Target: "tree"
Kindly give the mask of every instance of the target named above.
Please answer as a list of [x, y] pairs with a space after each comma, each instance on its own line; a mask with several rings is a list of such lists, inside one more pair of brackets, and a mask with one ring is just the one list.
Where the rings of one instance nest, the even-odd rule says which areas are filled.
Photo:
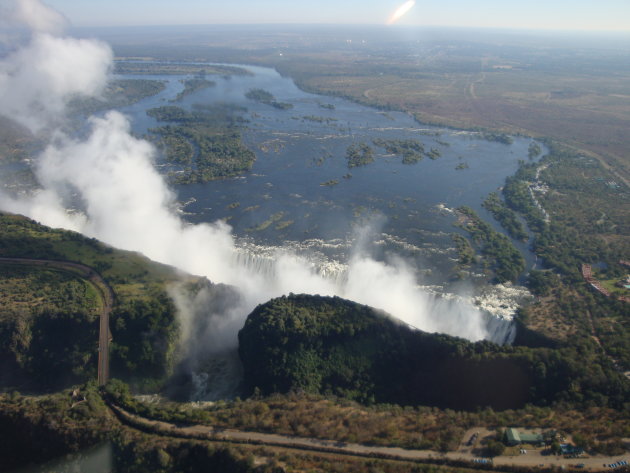
[[559, 455], [562, 453], [562, 448], [561, 450], [560, 442], [556, 439], [554, 439], [551, 444], [550, 449], [552, 454]]
[[485, 451], [486, 456], [490, 457], [494, 457], [499, 456], [503, 454], [505, 450], [505, 445], [497, 440], [492, 439], [488, 441], [486, 446]]
[[589, 448], [589, 441], [588, 437], [583, 434], [576, 432], [572, 437], [574, 443], [576, 447], [586, 450]]

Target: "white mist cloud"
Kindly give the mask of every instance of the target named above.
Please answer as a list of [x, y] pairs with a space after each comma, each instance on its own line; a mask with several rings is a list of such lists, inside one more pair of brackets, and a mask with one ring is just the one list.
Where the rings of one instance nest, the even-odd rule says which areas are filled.
[[[266, 269], [237, 259], [238, 250], [229, 226], [222, 222], [192, 225], [182, 221], [175, 211], [176, 197], [153, 166], [155, 149], [147, 142], [131, 136], [128, 119], [117, 112], [109, 112], [103, 117], [89, 119], [86, 137], [74, 138], [58, 131], [49, 145], [38, 159], [34, 170], [43, 189], [28, 199], [15, 200], [0, 196], [0, 208], [25, 214], [48, 225], [76, 230], [120, 248], [142, 252], [154, 260], [173, 265], [191, 273], [208, 277], [212, 281], [235, 285], [240, 293], [229, 305], [204, 309], [211, 299], [205, 292], [192, 301], [175, 296], [189, 340], [225, 347], [237, 345], [236, 335], [246, 316], [257, 304], [290, 292], [341, 296], [382, 309], [420, 329], [449, 333], [475, 340], [488, 336], [482, 314], [473, 307], [439, 300], [417, 288], [414, 272], [401, 261], [380, 262], [359, 253], [350, 260], [344, 278], [323, 277], [311, 261], [279, 249], [275, 259], [265, 261]], [[112, 59], [111, 49], [99, 42], [55, 37], [46, 33], [36, 33], [28, 44], [0, 62], [0, 111], [36, 130], [58, 122], [63, 115], [67, 101], [76, 95], [96, 95], [105, 86]], [[190, 318], [207, 309], [208, 325], [195, 333]], [[31, 24], [39, 31], [54, 21], [43, 14]], [[21, 5], [31, 5], [40, 14], [39, 3], [34, 0]], [[65, 208], [77, 208], [81, 211], [68, 215]]]
[[[140, 251], [152, 259], [174, 266], [191, 273], [208, 277], [212, 281], [238, 286], [241, 296], [238, 306], [230, 308], [227, 320], [216, 315], [215, 330], [225, 329], [220, 338], [234, 345], [237, 331], [243, 323], [246, 316], [257, 304], [290, 292], [341, 296], [384, 310], [417, 328], [431, 332], [438, 331], [477, 340], [487, 337], [483, 315], [473, 307], [437, 299], [418, 288], [414, 272], [400, 260], [385, 262], [377, 261], [359, 252], [349, 260], [344, 277], [333, 278], [322, 276], [317, 267], [307, 259], [279, 249], [274, 259], [264, 259], [263, 264], [239, 263], [236, 257], [238, 250], [229, 226], [222, 222], [192, 225], [183, 222], [175, 211], [175, 197], [153, 165], [154, 149], [149, 143], [131, 136], [129, 121], [118, 112], [109, 112], [104, 118], [90, 118], [91, 131], [85, 139], [73, 139], [59, 133], [54, 141], [40, 156], [35, 171], [44, 190], [29, 201], [0, 200], [0, 207], [27, 214], [49, 225], [71, 228], [123, 249]], [[199, 313], [190, 309], [181, 297], [176, 298], [182, 314]], [[63, 209], [81, 205], [84, 213], [66, 216]], [[359, 246], [365, 246], [371, 231], [365, 231], [358, 235]], [[185, 318], [184, 327], [191, 323]]]
[[0, 113], [19, 122], [35, 132], [54, 123], [63, 116], [67, 102], [75, 96], [94, 96], [100, 94], [106, 85], [113, 56], [111, 50], [106, 44], [92, 40], [61, 38], [42, 33], [34, 35], [28, 45], [19, 49], [0, 62]]

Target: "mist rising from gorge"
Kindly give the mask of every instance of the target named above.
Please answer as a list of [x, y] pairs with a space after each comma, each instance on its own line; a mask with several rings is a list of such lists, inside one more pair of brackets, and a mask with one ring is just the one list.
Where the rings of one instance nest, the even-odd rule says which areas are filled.
[[[340, 296], [384, 310], [412, 326], [430, 332], [440, 332], [475, 340], [499, 337], [483, 313], [464, 299], [445, 299], [429, 294], [418, 287], [414, 270], [394, 256], [385, 261], [378, 261], [369, 254], [370, 229], [359, 229], [356, 238], [357, 244], [348, 261], [343, 262], [343, 274], [333, 278], [306, 257], [279, 247], [265, 271], [238, 258], [240, 248], [228, 225], [222, 221], [190, 225], [177, 214], [177, 197], [154, 167], [156, 151], [148, 142], [131, 135], [129, 119], [114, 110], [89, 120], [84, 135], [78, 138], [63, 128], [66, 104], [73, 98], [98, 96], [106, 86], [114, 55], [106, 44], [93, 40], [67, 38], [61, 33], [62, 17], [35, 0], [15, 0], [10, 15], [14, 25], [29, 29], [30, 33], [25, 41], [9, 44], [11, 53], [0, 61], [0, 111], [49, 141], [45, 149], [36, 159], [33, 169], [41, 188], [28, 197], [14, 198], [0, 194], [0, 209], [26, 215], [47, 225], [74, 230], [122, 249], [138, 251], [152, 259], [236, 288], [237, 295], [231, 298], [229, 305], [212, 304], [211, 292], [201, 292], [192, 300], [176, 288], [170, 290], [182, 317], [183, 335], [190, 354], [201, 344], [211, 345], [215, 351], [233, 348], [237, 342], [236, 334], [248, 314], [257, 304], [290, 292]], [[66, 209], [77, 206], [77, 211], [70, 213]]]

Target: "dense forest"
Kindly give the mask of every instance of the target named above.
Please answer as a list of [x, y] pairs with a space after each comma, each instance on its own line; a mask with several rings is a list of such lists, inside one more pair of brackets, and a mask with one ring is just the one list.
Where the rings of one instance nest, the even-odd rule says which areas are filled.
[[491, 212], [493, 216], [509, 234], [512, 238], [523, 241], [528, 241], [528, 234], [516, 213], [505, 204], [500, 198], [498, 193], [492, 192], [486, 199], [483, 204], [484, 207]]
[[[0, 212], [0, 257], [37, 258], [81, 263], [99, 272], [115, 293], [115, 303], [110, 318], [110, 327], [113, 338], [111, 349], [111, 369], [114, 376], [130, 380], [147, 388], [164, 379], [172, 368], [175, 344], [179, 331], [173, 303], [166, 293], [166, 285], [180, 280], [181, 275], [170, 267], [152, 262], [139, 254], [115, 249], [74, 232], [50, 229], [24, 217]], [[86, 279], [66, 271], [29, 265], [13, 265], [5, 263], [0, 265], [3, 276], [0, 283], [2, 290], [0, 309], [0, 360], [2, 385], [33, 389], [58, 388], [89, 379], [95, 372], [97, 351], [98, 311], [102, 303], [96, 290]]]
[[[518, 278], [525, 268], [525, 262], [522, 255], [514, 246], [509, 238], [493, 229], [489, 224], [481, 219], [471, 207], [463, 206], [457, 209], [461, 217], [458, 225], [467, 231], [483, 257], [486, 268], [495, 274], [494, 281], [500, 283], [508, 281], [515, 282]], [[462, 258], [461, 250], [466, 248], [458, 244], [460, 251], [460, 261]]]
[[240, 127], [244, 120], [241, 116], [244, 109], [227, 105], [204, 106], [196, 105], [191, 112], [177, 106], [164, 106], [148, 110], [147, 114], [157, 120], [168, 124], [150, 130], [150, 137], [164, 152], [166, 162], [172, 165], [171, 177], [176, 183], [183, 184], [203, 182], [219, 178], [234, 176], [250, 169], [255, 161], [255, 154], [243, 145]]
[[[543, 267], [530, 273], [528, 287], [539, 297], [536, 303], [521, 310], [521, 321], [529, 328], [559, 342], [570, 344], [572, 336], [594, 337], [601, 346], [596, 347], [626, 370], [630, 370], [630, 323], [628, 303], [619, 299], [620, 295], [630, 296], [630, 292], [618, 288], [614, 285], [629, 273], [621, 263], [629, 254], [630, 223], [624, 215], [630, 203], [630, 194], [624, 185], [616, 182], [614, 176], [595, 159], [575, 152], [551, 140], [542, 140], [549, 150], [539, 163], [523, 162], [515, 175], [507, 178], [502, 192], [505, 204], [500, 203], [498, 197], [490, 197], [485, 204], [505, 228], [514, 231], [514, 219], [507, 211], [513, 211], [522, 216], [533, 235], [533, 248]], [[596, 265], [595, 275], [611, 292], [610, 298], [598, 292], [581, 276], [582, 264]], [[530, 148], [532, 156], [540, 151], [538, 146]]]
[[620, 408], [630, 395], [630, 383], [602, 356], [589, 344], [576, 341], [572, 346], [553, 349], [518, 346], [498, 346], [488, 342], [472, 343], [458, 338], [413, 330], [378, 311], [343, 299], [301, 295], [278, 298], [259, 306], [251, 313], [239, 335], [239, 351], [244, 367], [245, 384], [251, 393], [257, 388], [263, 393], [298, 391], [333, 394], [366, 402], [385, 402], [406, 405], [424, 405], [462, 409], [473, 409], [488, 406], [498, 409], [521, 407], [528, 403], [547, 405], [561, 401], [584, 405], [608, 405]]

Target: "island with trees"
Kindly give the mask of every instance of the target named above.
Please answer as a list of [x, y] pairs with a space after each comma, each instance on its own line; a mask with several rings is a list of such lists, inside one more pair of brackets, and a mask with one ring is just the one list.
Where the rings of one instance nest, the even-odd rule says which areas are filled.
[[195, 106], [191, 112], [177, 106], [164, 106], [148, 110], [147, 114], [157, 120], [168, 124], [150, 130], [150, 137], [164, 152], [166, 162], [172, 165], [171, 177], [175, 183], [182, 184], [205, 182], [215, 179], [235, 176], [252, 168], [256, 155], [243, 144], [240, 128], [244, 120], [240, 115], [244, 110], [237, 107], [224, 105], [214, 106]]
[[374, 162], [375, 158], [373, 149], [369, 145], [365, 143], [359, 144], [353, 144], [348, 147], [346, 151], [347, 166], [350, 169], [355, 167], [364, 166]]
[[485, 266], [494, 273], [496, 282], [516, 281], [525, 268], [525, 262], [522, 255], [514, 246], [508, 237], [496, 231], [486, 222], [481, 219], [474, 210], [466, 206], [462, 206], [457, 209], [461, 217], [458, 225], [467, 231], [485, 259]]
[[208, 80], [202, 77], [197, 77], [195, 78], [187, 79], [180, 81], [184, 84], [184, 89], [180, 92], [177, 95], [173, 102], [177, 102], [181, 101], [186, 97], [198, 91], [208, 88], [216, 86], [216, 82]]
[[493, 216], [509, 234], [512, 238], [523, 241], [527, 241], [528, 235], [523, 225], [515, 212], [504, 203], [496, 192], [492, 192], [486, 199], [483, 204], [484, 207], [491, 212]]
[[251, 100], [265, 104], [271, 106], [280, 110], [288, 110], [293, 108], [293, 105], [289, 103], [281, 102], [276, 101], [274, 95], [263, 89], [255, 88], [249, 90], [245, 95], [245, 97]]

